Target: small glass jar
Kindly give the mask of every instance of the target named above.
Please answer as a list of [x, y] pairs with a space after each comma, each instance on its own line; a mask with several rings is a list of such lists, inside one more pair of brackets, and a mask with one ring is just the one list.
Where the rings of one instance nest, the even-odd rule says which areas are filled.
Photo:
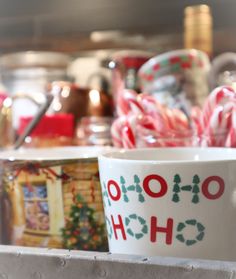
[[0, 57], [0, 67], [1, 81], [3, 85], [12, 97], [21, 92], [33, 99], [37, 98], [38, 102], [36, 103], [29, 100], [29, 98], [23, 98], [15, 100], [13, 107], [13, 124], [15, 129], [19, 129], [19, 118], [22, 116], [31, 116], [35, 114], [38, 108], [37, 103], [43, 103], [45, 100], [45, 94], [48, 83], [58, 80], [68, 81], [72, 79], [67, 72], [67, 68], [71, 60], [70, 56], [60, 52], [40, 51], [24, 51], [14, 53], [6, 54]]
[[148, 134], [140, 133], [136, 138], [136, 147], [139, 148], [146, 148], [146, 147], [150, 148], [159, 147], [223, 147], [236, 148], [236, 138], [235, 134], [233, 130], [227, 130], [219, 131], [214, 133], [210, 133], [207, 131], [201, 135], [197, 135], [196, 131], [191, 130], [187, 130], [176, 132], [170, 132], [164, 136], [160, 135], [156, 133], [146, 133]]
[[115, 52], [112, 56], [112, 60], [109, 64], [109, 67], [112, 71], [112, 92], [115, 106], [119, 97], [123, 93], [124, 89], [130, 89], [138, 92], [142, 91], [140, 89], [139, 79], [137, 73], [141, 66], [153, 56], [153, 53], [148, 51], [132, 50], [123, 50]]
[[141, 148], [168, 147], [196, 147], [201, 145], [201, 142], [199, 136], [191, 129], [185, 129], [187, 130], [177, 131], [170, 131], [164, 135], [159, 134], [155, 132], [152, 133], [149, 131], [146, 133], [142, 131], [138, 131], [138, 136], [136, 136], [136, 146], [137, 148]]
[[[38, 148], [49, 147], [64, 146], [68, 146], [73, 145], [74, 127], [74, 119], [73, 115], [69, 114], [56, 114], [54, 115], [46, 115], [42, 118], [38, 124], [29, 136], [25, 140], [24, 147], [33, 147]], [[31, 115], [26, 117], [21, 117], [18, 132], [19, 135], [24, 131], [26, 127], [32, 119]]]
[[76, 129], [76, 137], [75, 144], [80, 145], [94, 145], [107, 146], [111, 146], [112, 144], [112, 140], [110, 131], [113, 118], [111, 117], [83, 117], [78, 124], [77, 128]]

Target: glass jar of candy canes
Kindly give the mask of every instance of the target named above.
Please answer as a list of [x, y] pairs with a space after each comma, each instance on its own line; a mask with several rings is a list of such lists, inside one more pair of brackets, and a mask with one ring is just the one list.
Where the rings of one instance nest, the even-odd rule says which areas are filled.
[[214, 89], [207, 97], [202, 107], [191, 107], [191, 111], [190, 115], [186, 115], [181, 109], [171, 109], [159, 103], [153, 96], [146, 94], [137, 94], [132, 91], [125, 91], [118, 104], [119, 117], [114, 122], [111, 129], [113, 142], [116, 147], [132, 148], [149, 147], [166, 147], [189, 146], [216, 147], [236, 147], [236, 90], [231, 86], [221, 86]]
[[199, 146], [199, 136], [196, 124], [182, 111], [178, 109], [171, 109], [159, 103], [153, 96], [146, 94], [141, 94], [137, 95], [134, 91], [125, 91], [122, 98], [119, 99], [118, 107], [119, 117], [114, 122], [111, 129], [113, 142], [116, 147], [132, 148], [155, 147], [166, 147], [189, 146]]
[[201, 146], [216, 147], [236, 147], [236, 93], [235, 89], [231, 86], [220, 86], [213, 90], [205, 101], [204, 105], [202, 109], [197, 109], [195, 113], [192, 118], [194, 126], [195, 126], [199, 136], [200, 140]]
[[195, 147], [199, 146], [201, 142], [199, 137], [197, 135], [194, 130], [188, 129], [185, 130], [177, 132], [176, 131], [172, 131], [163, 135], [155, 133], [150, 133], [150, 132], [146, 135], [138, 135], [137, 140], [136, 144], [137, 148], [143, 148], [150, 147], [148, 148], [159, 147]]

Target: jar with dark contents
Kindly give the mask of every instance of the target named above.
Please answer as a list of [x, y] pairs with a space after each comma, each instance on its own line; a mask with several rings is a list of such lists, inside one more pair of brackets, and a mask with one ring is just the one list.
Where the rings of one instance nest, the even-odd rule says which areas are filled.
[[[74, 130], [74, 119], [73, 115], [69, 114], [56, 114], [54, 115], [46, 115], [42, 118], [38, 124], [29, 136], [25, 140], [24, 147], [32, 147], [39, 148], [48, 147], [65, 146], [69, 146], [73, 144]], [[21, 117], [18, 132], [19, 135], [22, 134], [26, 127], [33, 118], [29, 116], [27, 117]]]

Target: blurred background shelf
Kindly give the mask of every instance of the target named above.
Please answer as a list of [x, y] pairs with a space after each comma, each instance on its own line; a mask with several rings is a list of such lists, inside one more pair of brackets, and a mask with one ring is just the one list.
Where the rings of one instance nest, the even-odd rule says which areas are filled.
[[232, 51], [236, 51], [235, 24], [235, 16], [236, 2], [233, 0], [210, 0], [206, 1], [192, 0], [178, 0], [180, 1], [167, 0], [163, 1], [159, 0], [122, 0], [118, 1], [102, 0], [95, 1], [91, 0], [53, 0], [45, 1], [27, 0], [19, 1], [15, 0], [7, 1], [0, 1], [0, 45], [1, 53], [25, 50], [44, 50], [59, 51], [76, 54], [77, 52], [104, 49], [130, 48], [147, 49], [153, 49], [156, 51], [162, 51], [179, 48], [183, 47], [183, 10], [187, 5], [202, 4], [207, 4], [211, 7], [214, 21], [214, 51], [215, 55], [225, 50]]

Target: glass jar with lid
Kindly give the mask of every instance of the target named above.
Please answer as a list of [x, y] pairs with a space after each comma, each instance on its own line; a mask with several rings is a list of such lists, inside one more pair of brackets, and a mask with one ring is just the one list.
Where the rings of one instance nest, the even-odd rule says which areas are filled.
[[[62, 53], [41, 51], [28, 51], [24, 52], [18, 52], [4, 55], [0, 57], [0, 70], [1, 82], [11, 97], [20, 92], [27, 94], [32, 94], [39, 102], [44, 103], [45, 99], [44, 94], [48, 83], [57, 80], [70, 80], [70, 78], [67, 74], [67, 68], [70, 62], [70, 56]], [[22, 98], [13, 103], [13, 123], [15, 128], [17, 128], [19, 124], [19, 118], [22, 116], [30, 116], [35, 114], [38, 106], [27, 99]], [[27, 107], [27, 110], [24, 108]]]

